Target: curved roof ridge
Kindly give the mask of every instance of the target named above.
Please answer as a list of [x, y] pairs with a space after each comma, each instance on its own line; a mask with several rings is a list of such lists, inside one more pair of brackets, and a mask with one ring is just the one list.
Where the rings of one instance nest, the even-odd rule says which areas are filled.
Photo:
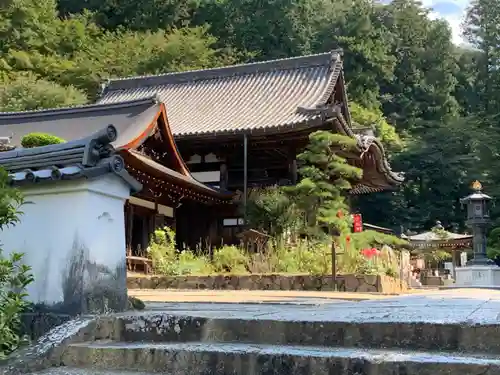
[[268, 72], [278, 70], [288, 70], [302, 68], [322, 66], [330, 66], [339, 60], [342, 54], [342, 50], [332, 50], [330, 52], [287, 58], [239, 64], [208, 69], [202, 69], [179, 72], [172, 72], [156, 75], [147, 75], [108, 79], [104, 85], [101, 97], [108, 91], [127, 89], [139, 87], [152, 86], [202, 80], [206, 80], [264, 72]]
[[70, 113], [90, 111], [102, 108], [105, 109], [115, 109], [137, 105], [142, 105], [150, 102], [154, 104], [160, 101], [156, 94], [147, 97], [124, 101], [116, 102], [107, 102], [105, 103], [101, 102], [54, 108], [48, 108], [33, 110], [22, 111], [4, 112], [0, 112], [0, 119], [17, 118], [25, 118], [34, 117], [42, 115], [44, 116], [53, 114]]
[[363, 151], [367, 151], [371, 146], [377, 147], [379, 152], [381, 156], [381, 166], [396, 182], [401, 183], [405, 180], [404, 173], [402, 172], [394, 172], [391, 167], [388, 161], [385, 149], [381, 141], [377, 137], [373, 136], [360, 135], [356, 134], [355, 136], [363, 150]]
[[363, 153], [367, 152], [372, 146], [376, 149], [380, 156], [380, 160], [377, 161], [380, 167], [385, 174], [389, 177], [397, 184], [401, 184], [405, 180], [404, 173], [400, 172], [394, 172], [391, 167], [388, 160], [386, 154], [385, 149], [382, 143], [377, 137], [357, 134], [354, 133], [352, 129], [347, 122], [340, 111], [339, 107], [336, 106], [337, 116], [344, 130], [345, 134], [357, 140], [359, 150]]

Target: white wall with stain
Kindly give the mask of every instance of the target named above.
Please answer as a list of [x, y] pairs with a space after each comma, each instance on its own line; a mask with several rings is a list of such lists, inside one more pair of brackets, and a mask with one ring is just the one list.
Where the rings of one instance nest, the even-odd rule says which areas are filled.
[[91, 180], [63, 181], [49, 184], [28, 186], [22, 189], [27, 203], [20, 209], [23, 213], [18, 224], [0, 231], [0, 242], [5, 253], [16, 252], [23, 252], [25, 262], [32, 267], [35, 280], [28, 288], [29, 298], [32, 302], [51, 305], [63, 301], [63, 286], [64, 273], [68, 267], [75, 240], [84, 245], [88, 250], [88, 261], [113, 269], [126, 261], [124, 214], [124, 205], [130, 194], [130, 187], [118, 176], [110, 174]]

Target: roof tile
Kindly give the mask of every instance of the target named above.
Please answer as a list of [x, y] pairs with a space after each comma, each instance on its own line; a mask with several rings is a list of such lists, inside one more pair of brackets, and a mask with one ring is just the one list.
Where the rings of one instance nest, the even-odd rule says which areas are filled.
[[173, 134], [177, 136], [199, 134], [249, 131], [301, 124], [317, 117], [318, 113], [307, 113], [299, 108], [316, 108], [324, 106], [329, 98], [342, 68], [340, 52], [328, 53], [206, 70], [112, 80], [106, 86], [98, 103], [113, 103], [140, 99], [157, 95], [165, 103]]

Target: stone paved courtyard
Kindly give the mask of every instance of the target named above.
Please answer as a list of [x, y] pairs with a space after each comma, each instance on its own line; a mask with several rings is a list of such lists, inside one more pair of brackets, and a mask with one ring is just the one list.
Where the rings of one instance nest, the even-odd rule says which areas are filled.
[[375, 294], [340, 293], [324, 292], [301, 292], [285, 293], [260, 291], [256, 292], [236, 291], [226, 292], [178, 291], [166, 290], [161, 292], [155, 291], [134, 291], [130, 294], [148, 301], [146, 305], [148, 310], [165, 311], [177, 315], [217, 318], [237, 317], [245, 319], [256, 318], [315, 321], [367, 321], [414, 322], [500, 324], [500, 291], [483, 289], [449, 289], [447, 290], [422, 290], [416, 293], [398, 296], [383, 296]]

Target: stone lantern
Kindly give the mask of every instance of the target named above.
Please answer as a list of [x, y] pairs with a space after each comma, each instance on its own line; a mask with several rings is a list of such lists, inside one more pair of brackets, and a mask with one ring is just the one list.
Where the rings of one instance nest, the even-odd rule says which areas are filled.
[[486, 247], [486, 232], [490, 222], [489, 203], [492, 198], [482, 192], [482, 186], [479, 181], [475, 181], [472, 185], [473, 193], [466, 197], [461, 199], [461, 203], [467, 205], [467, 218], [466, 222], [467, 226], [471, 228], [473, 233], [473, 252], [474, 256], [472, 261], [468, 262], [467, 265], [491, 265], [495, 263], [487, 258]]
[[467, 263], [466, 267], [460, 267], [456, 269], [456, 281], [455, 286], [461, 288], [494, 288], [496, 289], [500, 287], [500, 268], [487, 258], [486, 249], [486, 231], [490, 222], [489, 203], [492, 198], [482, 192], [482, 186], [479, 181], [475, 181], [472, 186], [473, 193], [466, 197], [461, 199], [461, 203], [467, 205], [467, 225], [472, 229], [473, 235], [472, 245], [474, 256], [473, 260]]

